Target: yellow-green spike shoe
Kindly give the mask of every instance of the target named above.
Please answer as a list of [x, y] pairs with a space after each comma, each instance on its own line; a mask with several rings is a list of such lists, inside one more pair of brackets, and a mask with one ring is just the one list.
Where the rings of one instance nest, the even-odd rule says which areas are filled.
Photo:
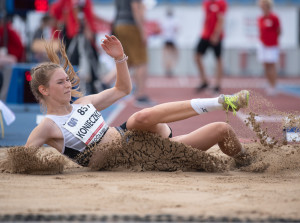
[[232, 95], [227, 95], [221, 94], [218, 99], [218, 102], [223, 105], [223, 108], [227, 111], [232, 111], [235, 115], [237, 111], [242, 108], [246, 108], [247, 107], [249, 103], [249, 99], [250, 93], [248, 90], [243, 90], [241, 91], [236, 93]]

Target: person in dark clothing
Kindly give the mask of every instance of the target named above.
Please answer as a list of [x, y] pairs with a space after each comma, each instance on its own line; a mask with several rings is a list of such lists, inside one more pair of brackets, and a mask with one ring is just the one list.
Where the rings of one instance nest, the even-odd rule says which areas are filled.
[[148, 107], [156, 104], [147, 96], [146, 91], [147, 69], [148, 60], [147, 55], [147, 45], [146, 47], [147, 39], [146, 34], [144, 26], [145, 20], [145, 7], [142, 0], [116, 0], [115, 5], [117, 13], [114, 22], [114, 33], [121, 42], [124, 48], [125, 53], [129, 56], [128, 62], [128, 66], [134, 69], [134, 77], [136, 88], [135, 97], [135, 101], [134, 105], [137, 107]]
[[4, 101], [6, 100], [7, 93], [11, 77], [12, 67], [15, 63], [24, 61], [25, 54], [24, 47], [22, 43], [19, 35], [12, 27], [11, 22], [7, 18], [2, 15], [0, 19], [0, 84], [1, 82], [0, 91], [1, 91], [0, 95], [0, 99]]
[[223, 32], [225, 18], [224, 18], [227, 8], [227, 4], [226, 0], [203, 0], [203, 8], [205, 12], [205, 19], [203, 28], [200, 39], [197, 45], [195, 55], [195, 60], [198, 68], [199, 74], [201, 81], [200, 85], [196, 88], [196, 92], [200, 92], [208, 88], [209, 84], [203, 62], [203, 57], [207, 49], [211, 48], [213, 50], [216, 60], [216, 65], [217, 69], [216, 74], [216, 81], [215, 85], [213, 89], [214, 93], [218, 94], [221, 90], [221, 82], [223, 74], [222, 52]]
[[78, 67], [82, 80], [80, 88], [87, 94], [95, 93], [98, 92], [94, 84], [98, 78], [99, 63], [98, 58], [98, 54], [96, 44], [96, 29], [93, 12], [93, 8], [91, 0], [80, 0], [76, 1], [68, 0], [59, 0], [52, 4], [51, 7], [50, 12], [52, 16], [63, 23], [63, 29], [62, 33], [67, 49], [67, 53], [72, 64]]

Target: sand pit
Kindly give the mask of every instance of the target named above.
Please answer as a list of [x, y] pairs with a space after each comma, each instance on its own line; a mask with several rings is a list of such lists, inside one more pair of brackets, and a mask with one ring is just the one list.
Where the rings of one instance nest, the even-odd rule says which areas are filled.
[[[53, 148], [43, 148], [43, 151], [29, 150], [39, 157], [35, 162], [45, 169], [32, 165], [25, 170], [25, 174], [12, 174], [7, 172], [18, 172], [11, 167], [3, 165], [3, 160], [7, 160], [8, 149], [0, 149], [0, 157], [2, 161], [2, 169], [0, 185], [0, 215], [15, 216], [19, 214], [27, 216], [63, 216], [67, 215], [104, 216], [151, 216], [164, 215], [187, 218], [192, 217], [196, 219], [212, 217], [217, 220], [240, 219], [262, 220], [269, 219], [300, 220], [300, 194], [300, 144], [290, 144], [277, 147], [271, 150], [263, 149], [259, 143], [252, 143], [243, 145], [257, 157], [251, 165], [240, 169], [236, 169], [231, 159], [223, 155], [216, 145], [206, 155], [193, 153], [200, 160], [208, 159], [205, 165], [200, 165], [193, 156], [185, 155], [186, 159], [194, 165], [187, 165], [187, 169], [181, 164], [187, 164], [183, 158], [179, 158], [183, 163], [166, 161], [168, 151], [163, 158], [165, 162], [159, 161], [157, 165], [149, 165], [153, 160], [143, 159], [143, 162], [137, 162], [137, 158], [145, 155], [143, 149], [138, 152], [130, 151], [125, 154], [119, 151], [115, 152], [114, 159], [92, 168], [101, 168], [103, 171], [93, 170], [88, 167], [81, 167], [66, 159], [62, 160], [60, 155]], [[220, 167], [212, 169], [206, 167], [211, 165]], [[177, 149], [182, 152], [186, 151], [178, 145]], [[16, 153], [20, 156], [20, 148], [16, 148]], [[48, 170], [44, 168], [45, 163], [49, 166]], [[59, 168], [54, 168], [54, 163], [58, 164]], [[125, 162], [122, 156], [126, 158], [130, 162]], [[135, 154], [128, 157], [130, 152]]]

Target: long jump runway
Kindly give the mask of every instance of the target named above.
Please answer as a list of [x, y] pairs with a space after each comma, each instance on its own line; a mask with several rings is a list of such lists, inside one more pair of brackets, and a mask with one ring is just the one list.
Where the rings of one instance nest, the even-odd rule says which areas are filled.
[[[237, 170], [221, 173], [193, 172], [150, 172], [117, 170], [109, 171], [92, 171], [82, 167], [76, 166], [70, 162], [62, 174], [48, 175], [11, 174], [0, 171], [0, 222], [300, 222], [300, 176], [298, 170], [287, 170], [280, 172], [245, 172]], [[283, 131], [281, 124], [282, 114], [289, 113], [296, 113], [300, 111], [300, 78], [286, 79], [279, 79], [279, 94], [274, 97], [267, 96], [264, 92], [266, 80], [261, 78], [225, 78], [223, 84], [223, 94], [231, 94], [242, 89], [247, 89], [251, 91], [250, 107], [255, 107], [261, 104], [268, 107], [271, 112], [265, 113], [266, 109], [256, 110], [261, 112], [259, 122], [264, 123], [264, 127], [277, 130], [275, 136], [282, 137]], [[147, 83], [147, 90], [151, 98], [159, 103], [197, 98], [217, 97], [208, 90], [201, 93], [196, 93], [195, 88], [200, 81], [194, 77], [167, 78], [161, 77], [150, 77]], [[236, 116], [220, 111], [197, 116], [189, 119], [170, 124], [173, 130], [174, 135], [186, 134], [206, 124], [217, 121], [228, 121], [237, 133], [242, 142], [249, 143], [256, 137], [253, 131], [245, 124], [249, 111], [243, 110], [238, 112]], [[4, 147], [20, 145], [24, 144], [30, 132], [36, 125], [36, 115], [42, 115], [38, 105], [26, 105], [7, 105], [16, 113], [16, 120], [11, 126], [5, 126], [5, 137], [0, 140], [0, 159], [3, 154]], [[101, 113], [111, 126], [118, 126], [127, 120], [129, 116], [140, 109], [133, 106], [133, 96], [130, 95]]]

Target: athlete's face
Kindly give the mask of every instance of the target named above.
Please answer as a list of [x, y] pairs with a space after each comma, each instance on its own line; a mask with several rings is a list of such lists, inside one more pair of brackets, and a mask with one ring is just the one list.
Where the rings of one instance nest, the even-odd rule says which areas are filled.
[[71, 92], [72, 86], [68, 76], [62, 68], [59, 68], [55, 70], [51, 77], [49, 81], [48, 92], [50, 97], [51, 97], [55, 100], [59, 101], [63, 101], [70, 102], [71, 98]]

